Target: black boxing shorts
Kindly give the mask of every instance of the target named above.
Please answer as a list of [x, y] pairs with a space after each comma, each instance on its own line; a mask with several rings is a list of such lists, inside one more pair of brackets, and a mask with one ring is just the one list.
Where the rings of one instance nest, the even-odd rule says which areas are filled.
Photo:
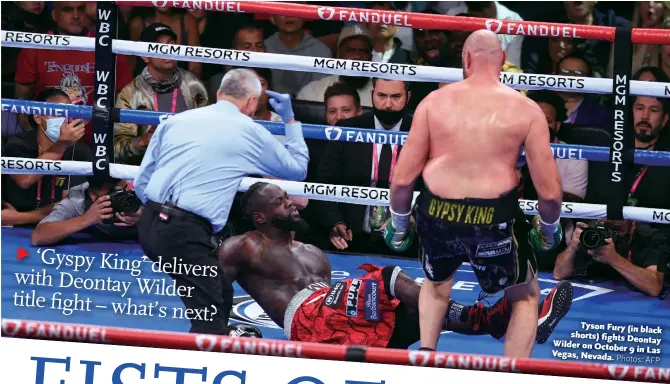
[[416, 206], [416, 230], [420, 245], [420, 254], [424, 273], [429, 280], [435, 283], [440, 283], [450, 279], [464, 261], [469, 261], [483, 291], [492, 294], [516, 285], [527, 283], [529, 269], [531, 276], [535, 276], [537, 269], [537, 260], [528, 239], [531, 227], [519, 206], [516, 189], [507, 192], [495, 199], [446, 199], [435, 196], [426, 187], [419, 196]]

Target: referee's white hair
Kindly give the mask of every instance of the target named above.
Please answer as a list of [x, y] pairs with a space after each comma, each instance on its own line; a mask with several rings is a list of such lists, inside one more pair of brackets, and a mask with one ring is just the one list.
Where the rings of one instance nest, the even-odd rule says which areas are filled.
[[240, 100], [247, 100], [253, 96], [259, 97], [262, 91], [262, 86], [260, 80], [254, 71], [244, 68], [239, 68], [228, 71], [224, 76], [219, 87], [220, 95]]

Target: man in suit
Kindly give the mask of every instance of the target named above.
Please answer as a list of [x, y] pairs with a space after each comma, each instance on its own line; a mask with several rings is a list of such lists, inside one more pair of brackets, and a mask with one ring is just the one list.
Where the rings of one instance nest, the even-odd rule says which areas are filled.
[[[318, 169], [315, 181], [320, 183], [367, 187], [389, 188], [390, 177], [395, 162], [402, 147], [394, 139], [389, 144], [353, 143], [338, 141], [329, 142]], [[316, 223], [326, 227], [328, 231], [331, 244], [337, 249], [360, 253], [379, 253], [386, 250], [381, 233], [379, 229], [389, 215], [388, 207], [337, 203], [333, 202], [313, 201], [314, 209], [318, 214], [313, 215]], [[373, 79], [372, 99], [373, 103], [373, 111], [338, 122], [338, 126], [387, 131], [395, 131], [408, 132], [412, 124], [412, 117], [407, 112], [407, 105], [410, 98], [409, 83], [397, 80]], [[411, 248], [403, 254], [410, 257], [416, 257], [417, 248]]]

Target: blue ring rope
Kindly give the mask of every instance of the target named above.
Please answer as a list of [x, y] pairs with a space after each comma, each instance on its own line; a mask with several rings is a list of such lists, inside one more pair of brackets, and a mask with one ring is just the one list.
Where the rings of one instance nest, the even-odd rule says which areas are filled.
[[[404, 143], [408, 133], [400, 132], [384, 132], [365, 129], [308, 124], [302, 124], [304, 138], [335, 141], [389, 144]], [[10, 99], [1, 99], [2, 111], [21, 114], [36, 114], [74, 118], [90, 119], [92, 115], [92, 106], [63, 104]], [[572, 159], [602, 162], [609, 162], [610, 148], [602, 147], [566, 144], [551, 144], [556, 159]], [[174, 114], [160, 112], [126, 109], [118, 109], [118, 122], [151, 125], [157, 125]], [[664, 151], [635, 150], [634, 157], [635, 164], [654, 166], [670, 166], [670, 152]], [[284, 135], [284, 122], [261, 121], [257, 120], [258, 123], [276, 135]]]

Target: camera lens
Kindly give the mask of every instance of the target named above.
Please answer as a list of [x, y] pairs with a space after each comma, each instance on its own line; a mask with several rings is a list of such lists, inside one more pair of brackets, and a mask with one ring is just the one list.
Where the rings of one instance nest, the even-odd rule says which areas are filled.
[[580, 242], [583, 247], [587, 249], [592, 249], [596, 248], [600, 245], [601, 241], [601, 234], [597, 229], [593, 228], [584, 229], [580, 236]]

